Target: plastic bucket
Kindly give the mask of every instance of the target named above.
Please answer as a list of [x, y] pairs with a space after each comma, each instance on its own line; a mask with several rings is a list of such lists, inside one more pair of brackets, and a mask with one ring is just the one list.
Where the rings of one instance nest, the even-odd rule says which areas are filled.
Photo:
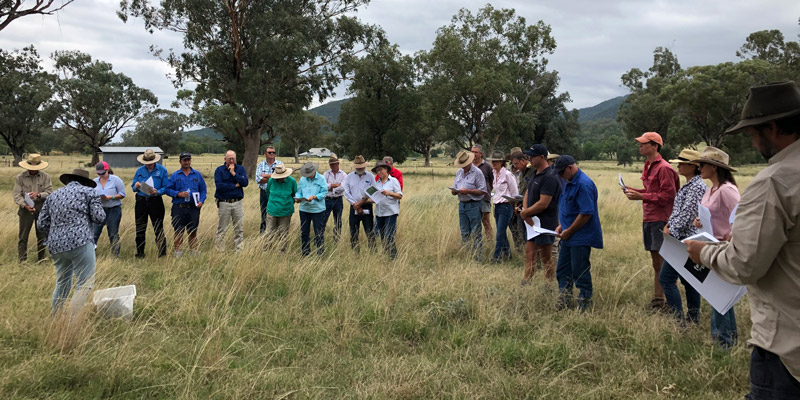
[[124, 286], [98, 290], [94, 291], [93, 298], [93, 302], [100, 313], [110, 318], [118, 318], [131, 319], [133, 314], [133, 302], [136, 295], [136, 289], [135, 285]]

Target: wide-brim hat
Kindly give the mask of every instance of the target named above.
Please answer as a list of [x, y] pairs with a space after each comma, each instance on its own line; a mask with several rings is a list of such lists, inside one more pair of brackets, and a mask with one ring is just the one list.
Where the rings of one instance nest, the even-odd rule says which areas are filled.
[[551, 153], [545, 158], [549, 161], [551, 160], [555, 160], [559, 158], [560, 156], [559, 154]]
[[750, 88], [748, 98], [743, 108], [739, 123], [725, 131], [727, 133], [735, 133], [742, 129], [782, 118], [800, 114], [800, 89], [794, 81], [784, 81]]
[[353, 167], [357, 169], [369, 167], [367, 163], [362, 155], [357, 155], [354, 159], [352, 165]]
[[329, 158], [328, 163], [329, 165], [332, 164], [340, 163], [340, 161], [337, 156], [337, 155], [332, 153]]
[[156, 153], [151, 149], [146, 149], [144, 153], [136, 157], [138, 162], [145, 165], [150, 164], [157, 163], [161, 159], [161, 155]]
[[457, 155], [456, 159], [454, 161], [454, 166], [458, 168], [462, 168], [473, 163], [475, 155], [471, 152], [465, 151], [460, 151]]
[[493, 151], [490, 157], [486, 158], [486, 160], [491, 162], [496, 161], [503, 161], [503, 162], [507, 161], [505, 155], [502, 151], [494, 150], [496, 151]]
[[307, 162], [300, 168], [300, 172], [301, 176], [308, 178], [313, 178], [315, 177], [317, 172], [317, 168], [315, 164], [311, 162]]
[[271, 178], [278, 179], [286, 178], [292, 174], [293, 170], [292, 168], [285, 167], [284, 165], [280, 164], [275, 167], [272, 176], [271, 174]]
[[33, 170], [35, 171], [42, 170], [48, 167], [49, 164], [41, 160], [41, 155], [37, 153], [32, 153], [27, 156], [27, 159], [22, 161], [18, 163], [19, 166], [27, 170]]
[[718, 167], [730, 170], [732, 173], [737, 171], [729, 165], [729, 155], [720, 149], [710, 146], [704, 149], [700, 157], [695, 161], [699, 163], [704, 163], [714, 165]]
[[67, 184], [74, 181], [79, 183], [84, 186], [95, 188], [96, 186], [96, 182], [89, 178], [89, 172], [85, 170], [81, 169], [74, 169], [72, 173], [62, 174], [59, 178], [62, 183], [66, 185]]
[[677, 158], [669, 161], [671, 163], [676, 163], [681, 164], [679, 163], [691, 164], [699, 167], [699, 163], [697, 161], [701, 156], [700, 152], [696, 150], [685, 148], [680, 153]]
[[392, 169], [392, 167], [388, 165], [385, 161], [381, 160], [377, 162], [376, 162], [375, 166], [372, 168], [372, 172], [375, 173], [379, 167], [382, 167], [387, 169], [387, 173], [390, 173]]

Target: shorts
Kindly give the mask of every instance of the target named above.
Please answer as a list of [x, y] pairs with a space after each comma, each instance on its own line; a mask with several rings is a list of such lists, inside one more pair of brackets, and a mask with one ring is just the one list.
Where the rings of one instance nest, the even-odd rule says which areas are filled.
[[643, 222], [643, 239], [645, 250], [650, 251], [659, 251], [663, 242], [663, 229], [667, 223], [666, 221], [658, 221], [654, 222]]
[[481, 200], [481, 213], [483, 214], [492, 212], [492, 205], [491, 201]]
[[527, 240], [532, 241], [538, 246], [550, 245], [554, 244], [556, 237], [557, 236], [551, 235], [540, 234], [532, 239]]
[[198, 230], [200, 215], [200, 209], [193, 206], [187, 207], [182, 207], [181, 205], [173, 204], [171, 211], [172, 225], [175, 233], [181, 233], [185, 230], [190, 233], [194, 233]]

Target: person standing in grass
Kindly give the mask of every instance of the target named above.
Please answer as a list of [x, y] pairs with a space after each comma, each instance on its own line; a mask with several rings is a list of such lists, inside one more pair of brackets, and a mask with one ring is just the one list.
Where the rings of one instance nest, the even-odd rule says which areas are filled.
[[385, 197], [375, 204], [376, 228], [381, 238], [384, 249], [393, 261], [396, 257], [397, 253], [395, 238], [397, 226], [397, 219], [399, 212], [399, 202], [403, 196], [399, 181], [390, 175], [391, 167], [384, 161], [378, 161], [372, 170], [378, 177], [378, 181], [376, 181], [374, 187]]
[[[174, 257], [180, 257], [184, 254], [182, 248], [184, 231], [188, 232], [189, 253], [193, 255], [197, 250], [197, 241], [196, 237], [199, 224], [201, 209], [207, 197], [207, 186], [201, 173], [191, 167], [192, 161], [192, 155], [187, 152], [182, 152], [179, 157], [181, 168], [173, 173], [170, 177], [165, 191], [167, 195], [173, 198], [172, 203], [171, 215], [174, 232]], [[197, 199], [194, 198], [197, 193]]]
[[[382, 161], [391, 168], [390, 176], [394, 177], [400, 184], [401, 190], [403, 187], [403, 175], [401, 171], [394, 166], [393, 157], [389, 156], [385, 156]], [[376, 174], [375, 179], [376, 183], [379, 178]]]
[[95, 189], [97, 194], [100, 197], [106, 216], [105, 222], [94, 225], [94, 244], [97, 244], [102, 232], [104, 225], [106, 227], [111, 247], [112, 256], [118, 258], [120, 253], [119, 232], [119, 228], [122, 216], [122, 200], [125, 196], [125, 187], [123, 181], [114, 174], [110, 166], [105, 160], [97, 164], [95, 169], [98, 176], [94, 179], [97, 185]]
[[274, 145], [267, 145], [264, 151], [265, 160], [257, 164], [255, 176], [257, 180], [260, 195], [259, 200], [261, 215], [260, 234], [264, 234], [266, 227], [268, 196], [266, 189], [269, 180], [275, 169], [278, 165], [283, 165], [283, 162], [276, 159], [276, 151]]
[[751, 400], [782, 399], [800, 399], [800, 278], [800, 183], [800, 90], [795, 82], [789, 81], [750, 88], [749, 96], [743, 108], [740, 122], [725, 132], [732, 134], [746, 129], [752, 139], [752, 144], [770, 164], [758, 173], [745, 190], [740, 201], [729, 242], [707, 243], [700, 241], [687, 241], [689, 255], [694, 262], [713, 269], [723, 280], [734, 284], [747, 285], [752, 324], [751, 334], [750, 391], [747, 398]]
[[13, 198], [19, 208], [17, 213], [19, 217], [18, 252], [18, 260], [21, 264], [27, 260], [28, 244], [31, 228], [35, 226], [37, 242], [37, 259], [41, 262], [46, 256], [46, 248], [44, 244], [46, 236], [39, 227], [37, 220], [43, 205], [47, 197], [52, 191], [51, 176], [42, 170], [48, 167], [48, 163], [42, 160], [40, 154], [33, 153], [28, 155], [27, 159], [19, 162], [19, 166], [26, 170], [16, 176], [14, 181]]
[[332, 154], [329, 159], [329, 164], [330, 170], [326, 171], [323, 175], [327, 183], [328, 191], [325, 197], [325, 204], [326, 208], [324, 220], [326, 225], [332, 213], [334, 224], [333, 229], [334, 241], [338, 242], [340, 235], [342, 224], [343, 198], [344, 192], [343, 184], [346, 178], [347, 174], [340, 170], [340, 161], [336, 155]]
[[494, 208], [494, 215], [496, 223], [496, 244], [492, 262], [498, 263], [504, 259], [511, 259], [511, 250], [507, 232], [511, 219], [514, 214], [513, 209], [514, 207], [504, 196], [515, 198], [518, 194], [518, 186], [513, 174], [505, 168], [506, 164], [506, 160], [502, 151], [494, 151], [491, 157], [486, 159], [492, 163], [493, 171], [493, 182], [494, 194], [493, 198]]
[[[529, 167], [529, 161], [527, 156], [518, 148], [514, 148], [509, 155], [512, 167], [515, 172], [515, 178], [517, 182], [517, 188], [518, 194], [524, 198], [527, 192], [528, 183], [536, 171], [535, 168]], [[523, 202], [519, 201], [514, 207], [512, 219], [510, 223], [513, 238], [517, 252], [525, 253], [525, 247], [527, 242], [525, 222], [519, 215], [523, 207]]]
[[483, 226], [485, 235], [488, 237], [492, 237], [492, 228], [490, 219], [490, 215], [492, 211], [492, 203], [491, 198], [493, 174], [492, 168], [483, 158], [483, 154], [482, 145], [476, 144], [472, 146], [471, 151], [474, 156], [473, 165], [483, 174], [485, 182], [485, 190], [486, 194], [481, 202], [481, 219]]
[[230, 150], [225, 153], [224, 164], [216, 168], [214, 178], [216, 187], [215, 198], [218, 208], [218, 226], [215, 239], [215, 246], [217, 251], [224, 252], [225, 248], [224, 240], [229, 224], [233, 223], [235, 252], [239, 252], [243, 249], [244, 233], [243, 223], [244, 213], [242, 201], [244, 196], [243, 188], [248, 186], [248, 179], [246, 169], [241, 165], [236, 163], [236, 153]]
[[[698, 207], [706, 191], [707, 187], [702, 179], [699, 164], [696, 160], [701, 156], [698, 151], [690, 149], [683, 149], [676, 160], [671, 161], [678, 164], [679, 175], [686, 177], [687, 183], [677, 192], [674, 202], [673, 209], [663, 232], [676, 238], [682, 240], [697, 233], [697, 228], [692, 224], [698, 213]], [[699, 293], [665, 260], [662, 265], [659, 277], [659, 282], [664, 291], [667, 304], [681, 324], [687, 321], [697, 324], [699, 317], [701, 299]], [[684, 316], [680, 292], [676, 283], [679, 278], [685, 290], [687, 308], [687, 312]]]
[[351, 247], [357, 252], [359, 252], [359, 236], [360, 226], [362, 224], [368, 240], [368, 246], [373, 249], [375, 245], [375, 236], [373, 214], [373, 204], [366, 195], [365, 190], [370, 187], [375, 179], [372, 173], [365, 170], [368, 166], [363, 156], [357, 155], [354, 159], [352, 165], [355, 170], [348, 174], [344, 183], [344, 195], [350, 204], [349, 221]]
[[298, 186], [294, 201], [300, 204], [299, 209], [301, 228], [301, 254], [307, 257], [310, 253], [310, 231], [312, 223], [314, 230], [314, 238], [318, 255], [324, 255], [325, 205], [325, 196], [328, 191], [327, 184], [324, 177], [318, 173], [316, 165], [311, 162], [307, 162], [300, 169], [301, 177]]
[[555, 173], [567, 181], [564, 192], [560, 197], [558, 211], [559, 224], [555, 231], [561, 236], [561, 242], [556, 273], [559, 290], [558, 308], [571, 307], [573, 286], [579, 289], [577, 304], [579, 310], [586, 311], [591, 308], [593, 292], [590, 257], [592, 248], [603, 249], [603, 236], [599, 217], [597, 188], [592, 180], [578, 168], [573, 157], [563, 154], [554, 165]]
[[[552, 173], [552, 169], [548, 164], [546, 159], [548, 152], [545, 146], [540, 144], [535, 144], [525, 151], [535, 171], [530, 178], [526, 194], [523, 200], [523, 208], [520, 215], [527, 223], [533, 225], [532, 217], [538, 217], [542, 228], [554, 231], [558, 224], [558, 205], [562, 189], [557, 176]], [[531, 239], [528, 239], [526, 245], [526, 257], [524, 275], [521, 284], [526, 285], [534, 275], [537, 258], [540, 256], [547, 281], [551, 282], [556, 279], [555, 266], [553, 262], [553, 245], [556, 238], [552, 235], [539, 235]]]
[[281, 164], [275, 167], [267, 184], [266, 192], [269, 199], [266, 210], [267, 212], [267, 220], [266, 227], [271, 239], [281, 241], [281, 251], [285, 252], [288, 243], [287, 239], [292, 216], [294, 212], [294, 199], [298, 188], [296, 180], [290, 176], [293, 172], [292, 168], [288, 168]]
[[96, 258], [94, 244], [93, 224], [103, 223], [106, 217], [101, 201], [95, 192], [96, 182], [89, 178], [89, 171], [77, 169], [70, 174], [61, 174], [60, 179], [65, 186], [55, 191], [46, 199], [38, 218], [38, 225], [47, 237], [46, 243], [48, 247], [56, 269], [56, 283], [51, 302], [53, 314], [59, 310], [68, 297], [73, 285], [73, 278], [76, 282], [76, 290], [70, 307], [77, 311], [85, 302], [89, 292], [93, 288]]
[[[165, 213], [164, 203], [162, 198], [169, 183], [169, 175], [167, 169], [157, 161], [162, 157], [151, 149], [146, 149], [144, 153], [137, 157], [137, 161], [143, 165], [137, 168], [132, 181], [132, 189], [135, 194], [135, 207], [134, 211], [136, 236], [135, 238], [136, 248], [135, 258], [144, 258], [146, 238], [147, 222], [149, 217], [152, 224], [158, 248], [158, 257], [166, 256], [166, 238], [163, 231], [163, 224]], [[152, 179], [152, 187], [147, 194], [141, 188], [141, 184], [148, 180]]]
[[472, 251], [476, 260], [480, 262], [482, 247], [481, 225], [482, 221], [482, 203], [487, 191], [483, 172], [473, 165], [475, 154], [472, 152], [460, 151], [453, 163], [458, 169], [451, 190], [451, 195], [458, 196], [459, 204], [459, 221], [462, 244], [466, 247], [472, 241]]
[[664, 291], [659, 282], [660, 270], [664, 260], [659, 253], [663, 240], [662, 232], [672, 211], [675, 196], [680, 185], [678, 176], [675, 171], [659, 153], [663, 145], [663, 140], [657, 132], [647, 132], [635, 139], [639, 144], [639, 151], [646, 159], [641, 179], [645, 189], [637, 189], [627, 186], [623, 190], [628, 200], [641, 200], [643, 208], [643, 238], [645, 250], [650, 252], [652, 264], [654, 271], [654, 293], [649, 305], [652, 310], [663, 310], [666, 306]]

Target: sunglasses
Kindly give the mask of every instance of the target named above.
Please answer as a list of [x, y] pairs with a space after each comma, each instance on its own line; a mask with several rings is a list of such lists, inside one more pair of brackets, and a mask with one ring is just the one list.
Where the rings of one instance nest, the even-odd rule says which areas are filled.
[[275, 154], [277, 153], [273, 151], [271, 152], [265, 152], [268, 154]]

